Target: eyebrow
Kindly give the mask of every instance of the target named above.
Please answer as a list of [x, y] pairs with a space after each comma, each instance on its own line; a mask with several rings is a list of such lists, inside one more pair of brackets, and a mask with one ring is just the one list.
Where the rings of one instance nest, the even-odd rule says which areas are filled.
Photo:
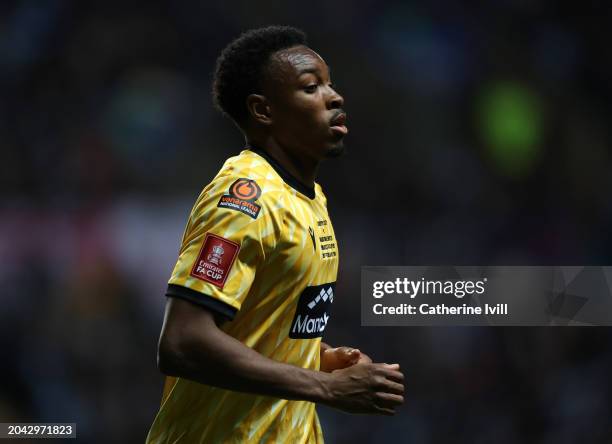
[[319, 72], [319, 70], [315, 68], [306, 68], [298, 71], [298, 76], [300, 76], [304, 74], [310, 73], [314, 74], [318, 74]]
[[[319, 70], [316, 68], [305, 68], [298, 71], [298, 77], [304, 74], [310, 73], [313, 74], [319, 74]], [[329, 76], [331, 79], [331, 75], [332, 71], [331, 72], [331, 67], [327, 66]]]

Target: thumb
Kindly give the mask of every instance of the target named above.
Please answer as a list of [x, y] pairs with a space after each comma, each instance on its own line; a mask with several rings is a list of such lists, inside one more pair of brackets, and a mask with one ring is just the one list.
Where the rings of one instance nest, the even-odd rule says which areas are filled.
[[340, 353], [341, 358], [346, 362], [356, 363], [359, 359], [360, 355], [360, 351], [357, 349], [352, 348], [348, 347], [340, 347], [339, 351]]

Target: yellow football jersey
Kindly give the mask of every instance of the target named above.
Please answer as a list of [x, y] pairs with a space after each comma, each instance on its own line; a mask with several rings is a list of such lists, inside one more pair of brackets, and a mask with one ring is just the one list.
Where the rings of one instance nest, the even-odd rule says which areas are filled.
[[[219, 327], [225, 332], [265, 356], [278, 361], [313, 370], [319, 370], [321, 338], [329, 319], [338, 267], [338, 247], [326, 206], [326, 199], [319, 185], [309, 189], [296, 180], [262, 150], [251, 147], [228, 160], [210, 184], [206, 186], [195, 203], [185, 230], [178, 259], [169, 281], [167, 296], [186, 299], [216, 312], [229, 319]], [[160, 408], [147, 438], [147, 443], [258, 443], [262, 442], [319, 443], [323, 440], [314, 402], [293, 401], [230, 391], [179, 378], [167, 378]]]

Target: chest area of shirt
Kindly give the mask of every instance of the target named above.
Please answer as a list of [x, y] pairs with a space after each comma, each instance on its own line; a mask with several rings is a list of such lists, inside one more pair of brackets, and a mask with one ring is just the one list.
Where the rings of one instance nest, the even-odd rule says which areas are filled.
[[286, 217], [283, 242], [290, 256], [298, 257], [307, 264], [312, 266], [329, 265], [336, 265], [338, 258], [338, 244], [330, 218], [324, 205], [317, 203], [296, 205]]

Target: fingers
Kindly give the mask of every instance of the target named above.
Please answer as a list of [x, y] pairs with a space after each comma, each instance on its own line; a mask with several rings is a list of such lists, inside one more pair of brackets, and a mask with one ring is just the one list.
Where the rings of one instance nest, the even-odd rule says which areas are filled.
[[376, 413], [384, 415], [391, 416], [395, 414], [395, 408], [400, 405], [404, 402], [403, 396], [387, 393], [380, 393], [380, 392], [376, 394], [376, 401], [374, 407]]
[[391, 370], [399, 371], [400, 369], [400, 365], [397, 363], [391, 364], [385, 363], [381, 365], [385, 368]]
[[327, 348], [321, 355], [321, 364], [320, 369], [325, 372], [331, 372], [352, 366], [358, 363], [361, 355], [360, 350], [349, 347], [339, 347], [335, 348]]
[[379, 392], [375, 394], [377, 399], [376, 405], [383, 407], [392, 408], [403, 404], [404, 400], [403, 396], [395, 394], [387, 393], [383, 392]]
[[360, 350], [348, 347], [340, 347], [335, 350], [341, 359], [347, 363], [353, 364], [357, 363], [360, 357]]
[[367, 355], [361, 352], [360, 353], [358, 363], [372, 363], [372, 362], [371, 358]]
[[375, 413], [387, 416], [391, 416], [395, 415], [395, 410], [388, 408], [384, 408], [376, 406], [375, 407]]
[[398, 395], [403, 395], [404, 391], [404, 386], [403, 384], [404, 378], [403, 374], [399, 370], [399, 364], [384, 364], [379, 367], [380, 375], [381, 379], [379, 380], [380, 386], [378, 386], [386, 391], [386, 392], [391, 393]]
[[404, 375], [400, 372], [395, 371], [391, 372], [387, 372], [383, 375], [388, 379], [399, 383], [404, 383]]
[[378, 368], [381, 370], [381, 374], [386, 377], [386, 378], [399, 383], [403, 383], [404, 379], [403, 373], [399, 370], [400, 368], [399, 364], [383, 364]]
[[358, 353], [360, 352], [359, 349], [357, 349], [350, 347], [342, 346], [334, 349], [332, 350], [346, 354], [352, 354], [356, 352]]
[[[404, 394], [403, 375], [398, 364], [366, 363], [358, 363], [358, 364], [338, 370], [335, 377], [339, 380], [338, 408], [355, 413], [365, 413], [385, 415], [394, 415], [396, 407], [404, 403]], [[348, 357], [353, 353], [352, 349], [346, 347], [341, 351], [333, 351], [336, 356], [343, 354]]]
[[389, 379], [383, 376], [375, 376], [375, 386], [377, 389], [384, 390], [384, 392], [389, 393], [400, 395], [403, 395], [404, 391], [404, 385]]
[[343, 365], [348, 366], [364, 363], [372, 363], [371, 358], [367, 355], [361, 352], [359, 349], [345, 346], [341, 346], [336, 348], [328, 349], [324, 352], [333, 354]]
[[399, 395], [403, 395], [404, 391], [404, 385], [392, 381], [386, 380], [384, 383], [384, 388], [387, 392], [392, 393]]

